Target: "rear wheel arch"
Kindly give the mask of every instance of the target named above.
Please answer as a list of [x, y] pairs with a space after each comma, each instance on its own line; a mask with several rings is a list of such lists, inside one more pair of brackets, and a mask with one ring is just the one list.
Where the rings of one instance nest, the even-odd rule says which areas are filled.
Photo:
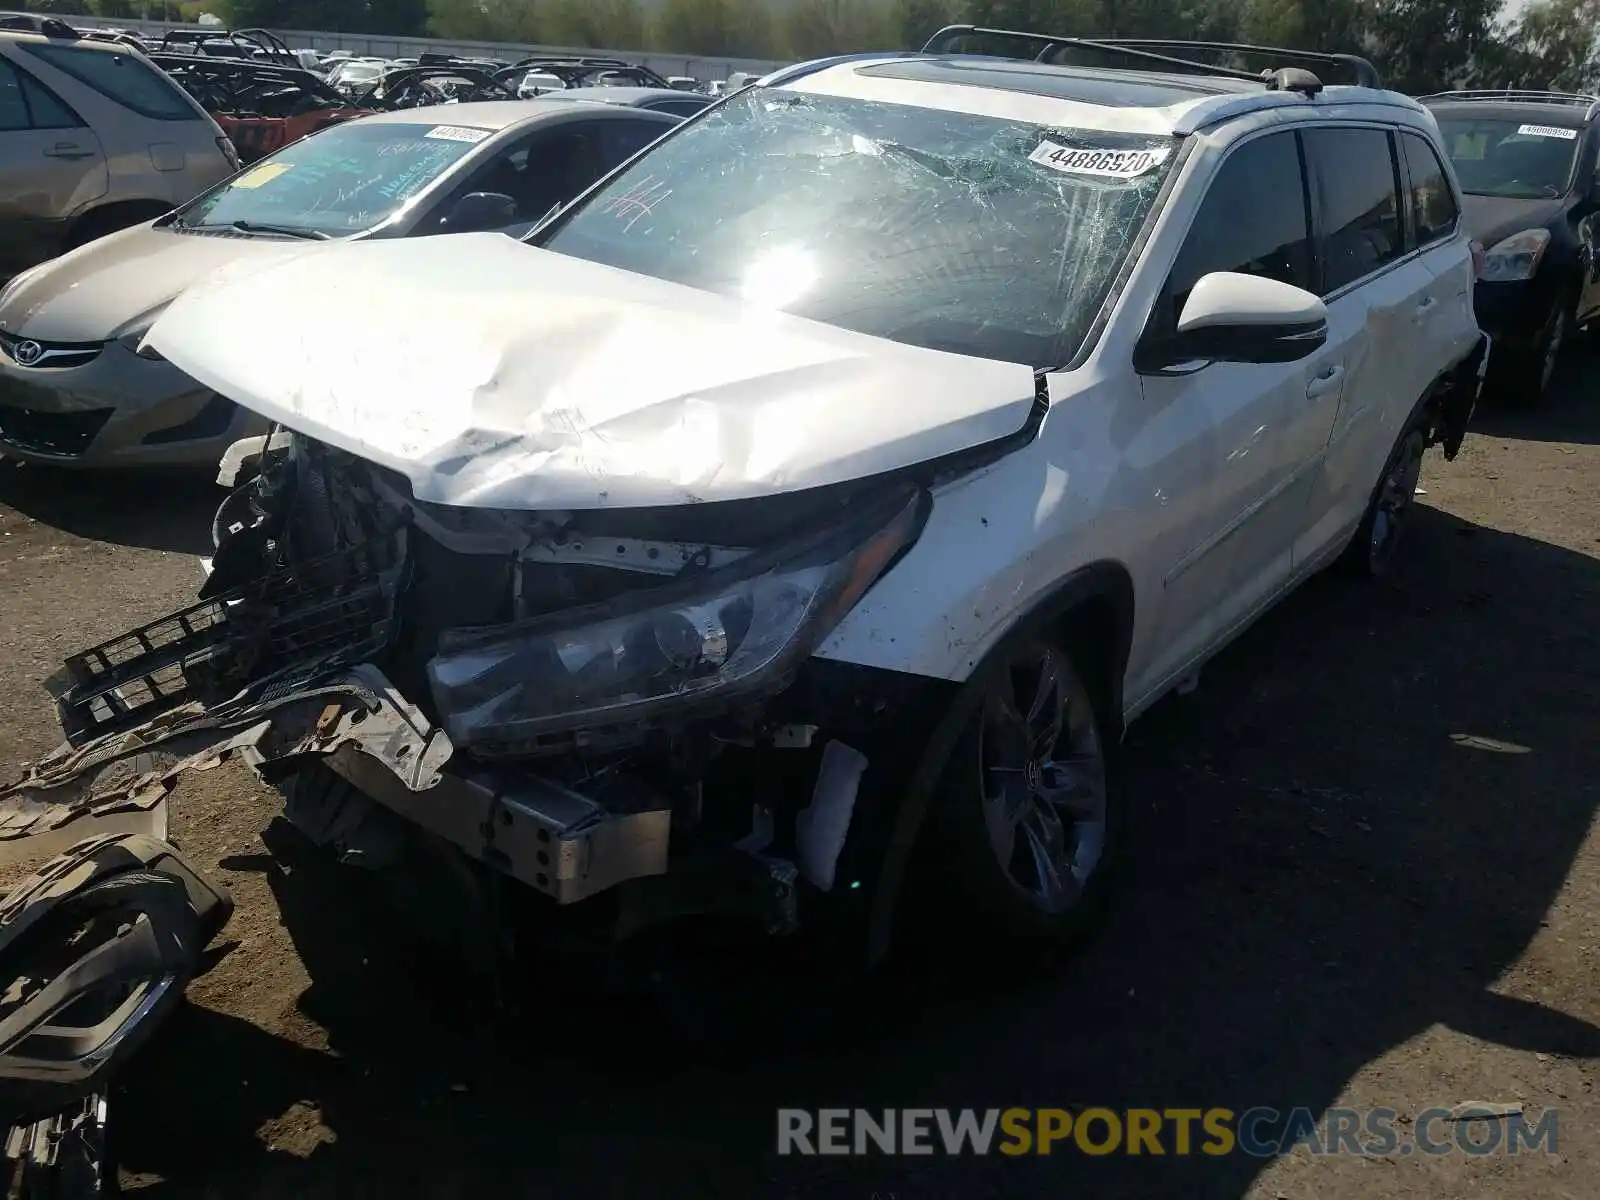
[[1113, 560], [1101, 560], [1071, 572], [1020, 615], [986, 652], [983, 659], [967, 678], [927, 737], [927, 749], [906, 781], [880, 860], [867, 919], [867, 963], [876, 964], [886, 955], [892, 940], [896, 906], [918, 838], [953, 749], [966, 725], [974, 718], [993, 673], [1019, 643], [1042, 635], [1061, 639], [1078, 669], [1092, 677], [1108, 747], [1121, 738], [1124, 678], [1132, 641], [1135, 604], [1133, 581], [1126, 567]]
[[73, 220], [64, 240], [65, 249], [74, 249], [98, 238], [141, 222], [157, 218], [172, 210], [173, 205], [157, 200], [128, 200], [99, 205], [80, 214]]

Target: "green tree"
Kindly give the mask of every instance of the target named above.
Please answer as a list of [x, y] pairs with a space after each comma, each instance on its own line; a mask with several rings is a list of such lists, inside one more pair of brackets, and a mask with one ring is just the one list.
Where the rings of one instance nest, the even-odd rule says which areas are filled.
[[520, 43], [536, 43], [539, 39], [539, 24], [533, 0], [429, 0], [429, 29], [435, 36], [465, 40], [500, 41]]
[[665, 51], [719, 57], [777, 58], [771, 14], [760, 0], [664, 0], [656, 18], [653, 41], [656, 46]]
[[647, 22], [638, 0], [554, 0], [543, 11], [540, 32], [549, 43], [562, 46], [625, 49], [643, 49], [648, 43]]
[[888, 11], [874, 0], [792, 0], [782, 15], [783, 43], [791, 57], [804, 59], [858, 51], [891, 47], [895, 39], [890, 29]]
[[1367, 27], [1378, 63], [1390, 87], [1416, 94], [1456, 87], [1471, 87], [1503, 73], [1507, 33], [1496, 20], [1503, 0], [1386, 0], [1370, 9]]
[[1600, 86], [1600, 0], [1545, 0], [1527, 8], [1512, 31], [1510, 56], [1516, 78], [1506, 81], [1528, 87], [1583, 91]]
[[946, 0], [893, 0], [889, 14], [890, 31], [895, 45], [905, 49], [920, 49], [935, 32], [952, 22], [952, 5]]
[[219, 0], [215, 11], [233, 28], [259, 27], [273, 29], [327, 30], [386, 34], [396, 36], [417, 36], [426, 32], [427, 11], [426, 0]]

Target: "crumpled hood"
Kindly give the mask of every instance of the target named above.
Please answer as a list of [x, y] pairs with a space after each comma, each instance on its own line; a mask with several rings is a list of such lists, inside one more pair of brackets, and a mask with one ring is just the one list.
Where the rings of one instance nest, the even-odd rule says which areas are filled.
[[1504, 238], [1527, 229], [1542, 228], [1562, 211], [1564, 203], [1562, 199], [1493, 197], [1467, 194], [1463, 198], [1463, 214], [1468, 233], [1489, 248]]
[[146, 223], [106, 236], [30, 270], [0, 306], [0, 330], [43, 341], [88, 342], [105, 340], [123, 331], [123, 327], [159, 308], [187, 286], [235, 260], [273, 258], [305, 248], [306, 243], [277, 238], [224, 237], [178, 233]]
[[148, 341], [188, 375], [252, 410], [406, 475], [417, 499], [454, 505], [535, 510], [667, 505], [742, 498], [836, 483], [914, 464], [1005, 437], [1025, 427], [1036, 392], [1031, 368], [909, 347], [532, 247], [492, 232], [328, 246], [278, 262], [230, 268], [180, 295], [155, 326]]

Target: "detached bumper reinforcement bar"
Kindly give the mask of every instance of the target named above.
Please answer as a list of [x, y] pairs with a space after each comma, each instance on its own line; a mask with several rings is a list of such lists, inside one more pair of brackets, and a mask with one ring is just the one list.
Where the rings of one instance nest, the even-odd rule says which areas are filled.
[[207, 710], [191, 704], [168, 712], [138, 729], [106, 736], [79, 748], [64, 745], [33, 768], [25, 779], [0, 791], [0, 844], [64, 828], [80, 820], [147, 811], [162, 802], [184, 772], [210, 769], [236, 753], [269, 781], [293, 771], [296, 760], [315, 755], [377, 803], [565, 905], [629, 880], [666, 873], [671, 809], [651, 795], [631, 789], [622, 808], [602, 805], [575, 790], [533, 774], [465, 767], [444, 770], [454, 751], [448, 737], [402, 696], [377, 669], [364, 663], [271, 699], [242, 699]]

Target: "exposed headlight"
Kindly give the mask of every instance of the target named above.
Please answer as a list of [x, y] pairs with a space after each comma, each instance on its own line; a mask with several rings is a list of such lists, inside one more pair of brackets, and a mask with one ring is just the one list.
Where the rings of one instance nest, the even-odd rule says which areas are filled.
[[774, 551], [758, 552], [714, 572], [605, 604], [505, 626], [451, 631], [441, 637], [439, 652], [426, 666], [432, 694], [452, 741], [483, 753], [529, 753], [561, 743], [545, 740], [561, 732], [651, 720], [661, 711], [720, 705], [781, 690], [795, 666], [810, 653], [919, 533], [927, 513], [927, 494], [900, 492], [838, 529]]
[[1541, 228], [1525, 230], [1503, 239], [1487, 249], [1482, 278], [1484, 282], [1509, 282], [1529, 279], [1536, 272], [1551, 238], [1549, 231]]
[[139, 357], [153, 361], [166, 361], [163, 355], [151, 347], [146, 347], [141, 344], [149, 332], [149, 326], [123, 335], [118, 340], [123, 347]]

